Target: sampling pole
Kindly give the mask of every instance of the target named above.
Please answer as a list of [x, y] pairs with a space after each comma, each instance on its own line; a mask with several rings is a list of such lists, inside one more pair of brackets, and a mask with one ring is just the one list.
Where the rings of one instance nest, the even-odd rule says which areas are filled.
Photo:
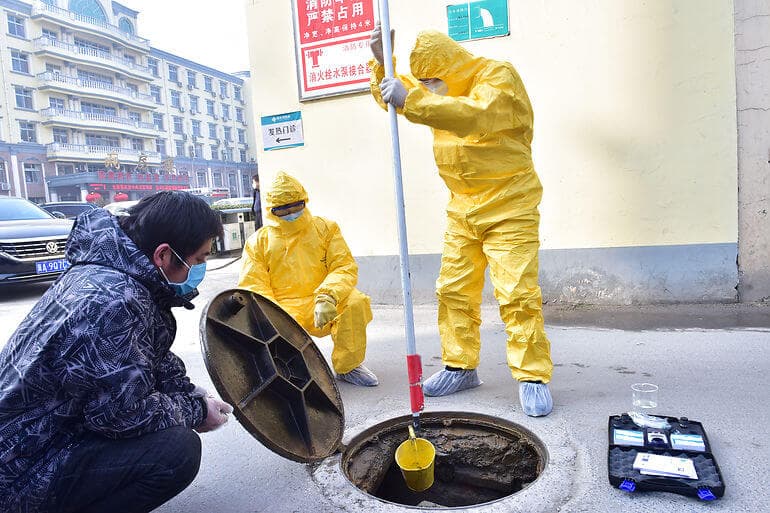
[[[419, 416], [424, 407], [424, 398], [422, 388], [422, 370], [420, 357], [416, 350], [411, 282], [409, 263], [407, 235], [401, 165], [400, 145], [398, 127], [397, 111], [395, 106], [388, 104], [393, 160], [393, 168], [399, 238], [399, 251], [401, 278], [405, 317], [405, 329], [407, 348], [407, 363], [410, 401], [414, 427], [419, 430]], [[386, 78], [394, 78], [393, 55], [388, 0], [380, 0], [380, 8], [384, 66]]]

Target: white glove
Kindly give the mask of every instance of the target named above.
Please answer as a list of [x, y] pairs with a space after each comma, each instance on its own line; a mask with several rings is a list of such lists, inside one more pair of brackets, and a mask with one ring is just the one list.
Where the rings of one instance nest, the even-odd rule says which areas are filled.
[[336, 301], [330, 296], [325, 294], [319, 294], [315, 301], [314, 318], [314, 324], [316, 328], [321, 328], [335, 318], [337, 315]]
[[207, 411], [207, 415], [202, 424], [195, 428], [195, 431], [202, 433], [212, 431], [218, 428], [228, 422], [228, 414], [232, 412], [233, 410], [232, 406], [216, 398], [211, 395], [207, 395], [204, 399], [206, 401]]
[[[381, 24], [378, 22], [370, 36], [370, 48], [374, 57], [381, 66], [384, 62]], [[395, 30], [391, 29], [391, 50], [393, 47]]]
[[402, 108], [404, 105], [408, 91], [400, 80], [396, 78], [387, 78], [387, 77], [382, 80], [380, 87], [381, 95], [384, 102], [389, 103], [398, 108]]

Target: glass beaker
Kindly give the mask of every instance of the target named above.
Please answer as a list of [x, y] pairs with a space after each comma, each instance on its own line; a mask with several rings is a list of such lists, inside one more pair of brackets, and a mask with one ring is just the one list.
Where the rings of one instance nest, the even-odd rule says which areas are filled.
[[632, 399], [633, 411], [645, 415], [649, 415], [652, 410], [658, 406], [658, 392], [659, 388], [657, 385], [650, 383], [635, 383], [631, 386], [632, 392]]

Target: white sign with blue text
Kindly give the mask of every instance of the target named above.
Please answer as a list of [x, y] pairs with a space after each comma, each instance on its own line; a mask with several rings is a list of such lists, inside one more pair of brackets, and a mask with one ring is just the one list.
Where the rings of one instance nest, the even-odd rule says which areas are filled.
[[304, 139], [302, 123], [301, 112], [293, 112], [273, 115], [263, 116], [261, 118], [263, 145], [265, 151], [287, 148], [302, 146], [304, 145]]

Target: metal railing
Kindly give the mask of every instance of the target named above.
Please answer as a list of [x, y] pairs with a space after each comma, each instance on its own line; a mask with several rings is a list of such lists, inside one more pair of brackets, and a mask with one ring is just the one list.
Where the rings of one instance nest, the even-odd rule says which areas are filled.
[[52, 5], [40, 1], [33, 3], [32, 10], [32, 15], [48, 15], [60, 19], [73, 21], [97, 27], [110, 34], [130, 43], [143, 46], [149, 48], [150, 41], [137, 35], [128, 33], [115, 26], [98, 19], [80, 14]]
[[95, 121], [105, 123], [111, 123], [143, 129], [147, 129], [157, 131], [157, 129], [153, 123], [138, 121], [133, 120], [129, 118], [124, 118], [109, 114], [103, 114], [61, 109], [50, 107], [39, 111], [40, 115], [49, 118], [64, 118], [81, 120], [86, 121]]
[[67, 143], [51, 143], [46, 146], [48, 153], [66, 152], [96, 154], [102, 157], [115, 152], [119, 156], [130, 156], [138, 158], [141, 155], [146, 155], [150, 160], [159, 161], [161, 157], [160, 153], [154, 151], [138, 150], [131, 148], [127, 148], [108, 145], [83, 145]]
[[115, 56], [108, 52], [87, 47], [64, 42], [45, 36], [34, 39], [35, 48], [39, 50], [51, 47], [64, 51], [68, 53], [100, 59], [121, 67], [130, 69], [148, 75], [152, 75], [149, 67], [137, 63], [129, 59]]
[[49, 71], [37, 75], [38, 79], [44, 82], [72, 85], [78, 88], [86, 88], [97, 89], [114, 93], [118, 95], [125, 96], [134, 99], [151, 103], [155, 103], [154, 99], [151, 95], [137, 92], [129, 88], [116, 86], [108, 82], [105, 82], [64, 75], [63, 74]]

